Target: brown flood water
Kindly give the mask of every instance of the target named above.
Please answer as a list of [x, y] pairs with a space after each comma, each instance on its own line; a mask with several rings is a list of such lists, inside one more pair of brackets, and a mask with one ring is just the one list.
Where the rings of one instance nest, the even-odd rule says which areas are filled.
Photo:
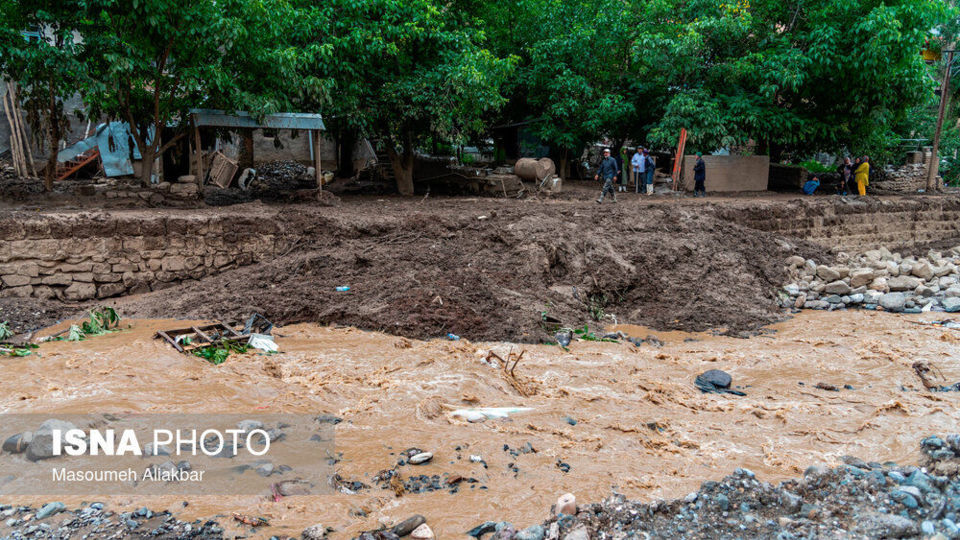
[[[573, 491], [581, 502], [597, 501], [614, 491], [643, 500], [683, 496], [707, 479], [717, 479], [743, 465], [770, 482], [795, 477], [814, 462], [834, 463], [847, 454], [878, 461], [916, 462], [918, 440], [925, 435], [957, 430], [959, 395], [926, 393], [910, 366], [920, 359], [939, 367], [948, 383], [960, 381], [957, 347], [960, 331], [915, 324], [944, 314], [905, 316], [868, 312], [805, 313], [771, 328], [773, 333], [747, 340], [619, 327], [636, 337], [654, 333], [666, 343], [662, 349], [606, 343], [575, 342], [568, 353], [556, 347], [440, 341], [420, 342], [381, 334], [304, 324], [275, 330], [282, 354], [233, 356], [220, 367], [177, 353], [151, 336], [158, 329], [183, 327], [184, 321], [134, 320], [130, 329], [77, 343], [51, 342], [40, 346], [41, 357], [4, 358], [0, 390], [0, 412], [251, 412], [332, 413], [345, 418], [336, 428], [336, 448], [343, 456], [337, 470], [343, 478], [373, 485], [372, 475], [395, 464], [395, 453], [413, 445], [436, 454], [430, 465], [402, 467], [403, 475], [456, 473], [478, 479], [489, 488], [397, 496], [375, 486], [358, 494], [287, 498], [279, 502], [256, 497], [186, 497], [149, 498], [113, 497], [56, 497], [70, 505], [85, 500], [107, 500], [116, 511], [134, 508], [170, 509], [181, 519], [211, 518], [237, 511], [269, 518], [272, 526], [257, 530], [255, 536], [294, 535], [318, 521], [337, 529], [336, 537], [347, 537], [421, 512], [439, 537], [457, 537], [484, 520], [508, 520], [522, 527], [542, 521], [559, 494]], [[730, 372], [747, 397], [703, 395], [692, 384], [696, 374], [713, 367]], [[469, 424], [447, 416], [455, 407], [532, 407], [510, 419]], [[497, 369], [481, 360], [492, 350], [503, 358], [511, 351], [526, 351], [514, 374], [532, 395], [524, 398]], [[502, 448], [519, 448], [529, 441], [538, 452], [513, 457]], [[4, 503], [43, 504], [50, 498], [25, 497]], [[825, 391], [814, 387], [819, 381], [855, 390]], [[470, 454], [481, 454], [490, 468], [467, 461]], [[572, 466], [568, 474], [556, 467], [559, 460]], [[573, 427], [564, 420], [568, 415], [579, 422]]]

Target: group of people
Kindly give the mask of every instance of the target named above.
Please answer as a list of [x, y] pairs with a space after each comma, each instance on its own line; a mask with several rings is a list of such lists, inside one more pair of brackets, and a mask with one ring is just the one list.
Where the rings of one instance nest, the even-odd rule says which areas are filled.
[[[594, 179], [602, 182], [602, 191], [597, 202], [602, 203], [605, 196], [609, 194], [616, 203], [616, 192], [627, 192], [627, 187], [623, 181], [621, 160], [611, 156], [611, 152], [608, 148], [603, 150], [603, 158]], [[643, 192], [649, 195], [653, 195], [653, 186], [655, 163], [648, 150], [638, 146], [630, 161], [630, 165], [635, 186], [636, 193], [640, 193], [643, 184]], [[705, 196], [705, 164], [702, 158], [702, 154], [698, 152], [694, 170], [695, 187], [694, 196]]]
[[[843, 163], [838, 167], [839, 179], [836, 188], [837, 195], [845, 196], [855, 190], [861, 196], [866, 196], [866, 188], [869, 184], [871, 169], [870, 160], [868, 156], [856, 157], [853, 161], [848, 157], [844, 158]], [[802, 190], [805, 195], [813, 195], [820, 186], [821, 183], [819, 177], [815, 176], [803, 184]]]

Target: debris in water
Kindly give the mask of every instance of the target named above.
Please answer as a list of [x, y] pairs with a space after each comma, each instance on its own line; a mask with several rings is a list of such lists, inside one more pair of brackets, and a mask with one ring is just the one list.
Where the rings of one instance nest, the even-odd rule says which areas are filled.
[[532, 408], [520, 407], [502, 407], [500, 408], [486, 408], [460, 409], [456, 410], [451, 413], [451, 417], [458, 417], [466, 420], [469, 422], [481, 422], [487, 419], [500, 419], [507, 418], [512, 414], [533, 410]]
[[234, 511], [233, 515], [234, 519], [242, 523], [255, 527], [269, 525], [269, 521], [265, 518], [261, 517], [254, 517], [243, 514]]
[[732, 377], [727, 373], [720, 370], [712, 369], [697, 376], [695, 380], [695, 386], [704, 393], [719, 393], [717, 394], [727, 393], [740, 396], [745, 396], [745, 393], [730, 389], [732, 382]]
[[277, 352], [279, 349], [272, 336], [268, 335], [254, 333], [250, 335], [247, 343], [250, 347], [268, 352]]

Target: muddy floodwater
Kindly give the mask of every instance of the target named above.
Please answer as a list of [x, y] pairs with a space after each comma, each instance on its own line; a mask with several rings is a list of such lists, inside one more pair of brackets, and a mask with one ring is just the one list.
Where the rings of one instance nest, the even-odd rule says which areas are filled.
[[[632, 336], [658, 335], [664, 347], [576, 341], [567, 352], [556, 346], [437, 340], [425, 342], [351, 329], [302, 324], [274, 330], [282, 354], [232, 356], [221, 366], [180, 354], [152, 336], [156, 330], [183, 327], [184, 321], [124, 320], [125, 330], [79, 342], [42, 343], [39, 356], [0, 359], [0, 411], [23, 413], [170, 412], [329, 413], [344, 419], [335, 427], [340, 477], [369, 485], [358, 493], [286, 498], [276, 502], [268, 497], [163, 497], [133, 500], [129, 497], [56, 497], [68, 504], [103, 499], [119, 511], [145, 506], [173, 511], [180, 519], [221, 517], [229, 532], [251, 532], [228, 517], [234, 511], [269, 518], [271, 525], [255, 535], [298, 535], [305, 527], [321, 522], [345, 537], [422, 513], [440, 538], [463, 537], [465, 531], [486, 520], [508, 520], [522, 527], [543, 521], [559, 494], [573, 491], [581, 502], [597, 501], [615, 491], [640, 501], [681, 496], [718, 477], [745, 466], [768, 482], [795, 477], [814, 462], [837, 463], [844, 454], [875, 461], [918, 462], [918, 440], [929, 434], [957, 431], [959, 394], [926, 392], [910, 365], [921, 360], [940, 370], [944, 384], [960, 381], [957, 347], [960, 331], [922, 324], [945, 314], [898, 316], [879, 312], [805, 312], [749, 340], [701, 334], [651, 332], [637, 327], [618, 327]], [[453, 494], [446, 491], [398, 496], [374, 484], [373, 475], [396, 464], [398, 453], [411, 446], [435, 453], [428, 465], [400, 467], [403, 478], [418, 474], [461, 475], [479, 480]], [[692, 383], [698, 373], [714, 368], [728, 371], [744, 397], [700, 393]], [[531, 407], [505, 420], [469, 423], [450, 417], [450, 411], [467, 407]], [[524, 353], [511, 378], [497, 359]], [[24, 497], [0, 503], [43, 504], [50, 498]], [[469, 461], [469, 455], [481, 455], [487, 466]], [[839, 392], [816, 388], [818, 382], [837, 387]], [[536, 452], [509, 452], [524, 447], [528, 442]]]

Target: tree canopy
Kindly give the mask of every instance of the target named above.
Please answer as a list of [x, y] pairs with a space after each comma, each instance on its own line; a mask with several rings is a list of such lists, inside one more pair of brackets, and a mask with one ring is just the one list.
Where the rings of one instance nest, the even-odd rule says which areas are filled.
[[[266, 113], [284, 110], [323, 113], [331, 128], [380, 141], [391, 157], [401, 193], [412, 193], [413, 152], [431, 140], [461, 143], [486, 137], [493, 125], [534, 119], [538, 134], [565, 156], [600, 138], [672, 148], [682, 127], [689, 131], [691, 151], [756, 144], [755, 151], [777, 158], [820, 151], [875, 151], [926, 118], [935, 83], [919, 52], [935, 29], [956, 25], [957, 9], [951, 2], [923, 0], [727, 0], [518, 0], [512, 3], [489, 0], [198, 0], [91, 0], [68, 2], [0, 0], [5, 12], [0, 18], [0, 67], [5, 77], [24, 82], [30, 96], [80, 92], [92, 117], [128, 120], [146, 160], [161, 153], [183, 133], [189, 107], [210, 107]], [[83, 37], [77, 45], [33, 44], [10, 38], [35, 20]], [[152, 134], [171, 125], [176, 135], [159, 143]]]

